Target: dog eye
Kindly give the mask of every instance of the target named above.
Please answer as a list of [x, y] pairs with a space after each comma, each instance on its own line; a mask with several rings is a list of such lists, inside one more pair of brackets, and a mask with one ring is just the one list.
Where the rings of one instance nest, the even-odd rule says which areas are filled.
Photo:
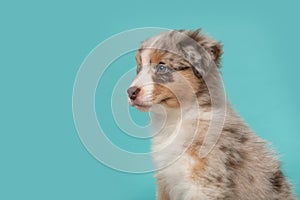
[[156, 68], [156, 72], [160, 74], [161, 74], [165, 73], [169, 71], [169, 68], [162, 63], [161, 63], [157, 65]]

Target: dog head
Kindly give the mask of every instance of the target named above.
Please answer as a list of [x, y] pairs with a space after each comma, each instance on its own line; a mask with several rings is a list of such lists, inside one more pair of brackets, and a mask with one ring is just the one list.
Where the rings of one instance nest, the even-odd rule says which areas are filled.
[[142, 111], [148, 111], [154, 105], [159, 104], [169, 108], [177, 108], [181, 106], [188, 105], [197, 99], [201, 101], [203, 105], [210, 103], [209, 93], [203, 78], [209, 71], [211, 67], [215, 66], [220, 67], [220, 59], [222, 52], [221, 44], [203, 34], [199, 30], [191, 31], [179, 30], [181, 31], [169, 31], [150, 38], [143, 42], [136, 55], [137, 67], [137, 74], [134, 80], [128, 89], [129, 103]]

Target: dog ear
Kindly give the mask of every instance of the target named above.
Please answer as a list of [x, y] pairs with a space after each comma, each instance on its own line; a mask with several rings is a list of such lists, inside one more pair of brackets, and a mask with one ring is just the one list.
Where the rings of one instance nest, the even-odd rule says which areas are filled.
[[220, 63], [222, 52], [222, 45], [218, 42], [211, 38], [206, 35], [202, 34], [200, 29], [193, 31], [188, 31], [182, 30], [178, 31], [186, 35], [181, 41], [177, 44], [179, 49], [180, 49], [184, 56], [193, 66], [194, 71], [197, 76], [202, 76], [206, 74], [207, 70], [209, 70], [210, 66], [211, 66], [212, 62], [219, 68], [221, 67]]
[[222, 44], [219, 42], [210, 37], [209, 36], [202, 33], [201, 34], [201, 29], [196, 29], [198, 30], [187, 31], [187, 35], [194, 40], [206, 50], [210, 55], [214, 61], [218, 66], [219, 67], [220, 62], [223, 51], [222, 50]]
[[208, 52], [209, 52], [217, 66], [220, 67], [221, 67], [220, 65], [221, 57], [223, 53], [222, 49], [222, 45], [218, 42], [214, 41], [211, 41], [209, 45], [204, 47], [205, 48], [206, 48]]

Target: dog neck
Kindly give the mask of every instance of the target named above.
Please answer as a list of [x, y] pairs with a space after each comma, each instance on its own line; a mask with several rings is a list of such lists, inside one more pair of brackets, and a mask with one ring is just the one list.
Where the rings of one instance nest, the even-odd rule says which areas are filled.
[[172, 162], [178, 158], [193, 141], [194, 137], [198, 137], [199, 129], [199, 123], [201, 123], [201, 120], [205, 118], [209, 118], [210, 112], [206, 112], [198, 106], [190, 106], [175, 108], [168, 108], [160, 106], [154, 106], [151, 110], [151, 115], [152, 125], [151, 123], [152, 131], [152, 155], [154, 162], [157, 168], [161, 168]]
[[[153, 140], [153, 144], [160, 144], [165, 142], [163, 141], [170, 141], [171, 139], [178, 138], [184, 142], [185, 136], [189, 141], [190, 134], [194, 134], [196, 128], [197, 130], [198, 123], [202, 120], [210, 120], [211, 114], [210, 110], [206, 109], [203, 109], [197, 104], [194, 105], [184, 106], [177, 108], [169, 108], [162, 106], [157, 105], [152, 108], [150, 113], [152, 122], [151, 124]], [[180, 134], [184, 135], [182, 138]]]

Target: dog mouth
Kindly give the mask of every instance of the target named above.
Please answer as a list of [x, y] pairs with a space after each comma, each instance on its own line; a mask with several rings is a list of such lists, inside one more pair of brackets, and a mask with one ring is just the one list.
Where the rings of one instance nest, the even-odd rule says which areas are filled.
[[150, 105], [138, 104], [134, 104], [133, 106], [137, 108], [139, 110], [143, 112], [148, 112], [150, 110], [151, 106]]
[[[135, 101], [133, 101], [129, 99], [129, 104], [134, 107], [147, 108], [153, 107], [152, 106], [152, 104], [151, 103], [147, 103]], [[167, 102], [167, 101], [172, 99], [172, 97], [168, 97], [164, 98], [156, 102], [155, 104], [162, 104], [166, 102]]]
[[137, 103], [134, 103], [133, 106], [143, 108], [149, 108], [152, 106], [150, 105], [141, 104]]
[[145, 112], [149, 111], [152, 106], [158, 104], [164, 104], [168, 101], [174, 98], [170, 97], [165, 97], [156, 101], [152, 100], [151, 102], [147, 102], [139, 101], [138, 99], [134, 100], [128, 99], [129, 103], [132, 107], [134, 107], [143, 112]]
[[135, 101], [133, 101], [129, 99], [129, 104], [134, 107], [135, 107], [140, 110], [145, 111], [150, 109], [152, 105], [153, 104], [146, 103]]

